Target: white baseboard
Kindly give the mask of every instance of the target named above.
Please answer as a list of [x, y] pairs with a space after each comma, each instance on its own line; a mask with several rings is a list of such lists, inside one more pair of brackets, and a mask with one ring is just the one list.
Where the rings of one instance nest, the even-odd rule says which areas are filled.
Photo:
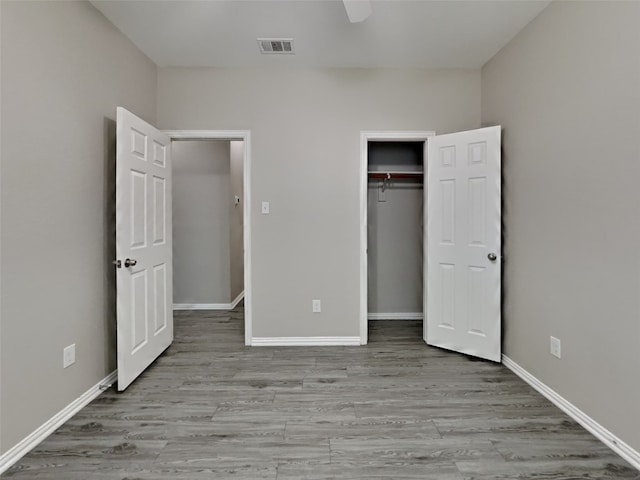
[[425, 317], [422, 312], [408, 312], [410, 313], [402, 312], [389, 312], [387, 313], [368, 313], [367, 317], [369, 321], [370, 320], [421, 320]]
[[230, 303], [207, 303], [189, 304], [183, 303], [177, 304], [173, 304], [173, 310], [233, 310], [244, 297], [244, 290]]
[[17, 462], [68, 420], [88, 404], [102, 393], [100, 386], [106, 384], [110, 384], [116, 381], [117, 377], [117, 371], [114, 371], [77, 398], [35, 430], [16, 445], [0, 456], [0, 474], [4, 473], [8, 469]]
[[227, 303], [227, 304], [218, 303], [212, 304], [214, 303], [208, 304], [201, 303], [195, 304], [185, 304], [182, 303], [178, 304], [173, 304], [173, 311], [180, 310], [229, 310], [231, 305], [231, 304]]
[[584, 412], [570, 402], [538, 379], [518, 364], [503, 354], [502, 359], [503, 364], [536, 390], [553, 403], [624, 459], [637, 469], [640, 470], [640, 452], [637, 451]]
[[252, 337], [251, 342], [251, 346], [357, 346], [361, 345], [360, 336], [346, 337], [326, 337], [318, 336], [316, 337]]
[[238, 304], [243, 300], [245, 294], [244, 289], [243, 291], [239, 293], [237, 297], [231, 302], [231, 308], [229, 309], [235, 309]]

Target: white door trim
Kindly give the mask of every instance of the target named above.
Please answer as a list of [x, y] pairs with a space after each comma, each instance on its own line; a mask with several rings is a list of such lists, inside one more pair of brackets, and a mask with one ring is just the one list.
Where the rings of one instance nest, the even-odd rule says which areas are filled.
[[252, 298], [251, 255], [251, 236], [250, 232], [251, 220], [251, 194], [251, 130], [165, 130], [164, 133], [170, 137], [172, 141], [179, 140], [244, 140], [243, 170], [244, 176], [243, 220], [244, 224], [243, 240], [244, 246], [244, 279], [245, 319], [245, 345], [251, 345], [252, 331]]
[[[435, 131], [361, 131], [360, 136], [360, 342], [362, 346], [368, 343], [368, 313], [367, 292], [368, 288], [367, 281], [367, 211], [368, 161], [368, 141], [417, 141], [426, 142], [428, 138], [435, 135]], [[426, 254], [424, 257], [426, 263]]]

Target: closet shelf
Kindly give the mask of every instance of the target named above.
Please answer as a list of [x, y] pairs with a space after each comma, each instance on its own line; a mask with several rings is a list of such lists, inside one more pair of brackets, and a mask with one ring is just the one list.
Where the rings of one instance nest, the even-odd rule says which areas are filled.
[[415, 178], [423, 177], [424, 173], [423, 171], [368, 171], [368, 178], [390, 179]]

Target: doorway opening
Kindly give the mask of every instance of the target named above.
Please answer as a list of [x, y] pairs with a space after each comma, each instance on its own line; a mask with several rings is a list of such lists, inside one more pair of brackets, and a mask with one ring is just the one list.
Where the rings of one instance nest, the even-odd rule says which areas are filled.
[[391, 336], [413, 336], [417, 339], [422, 337], [422, 328], [424, 297], [423, 249], [424, 243], [424, 176], [425, 142], [397, 141], [368, 141], [368, 147], [367, 240], [368, 252], [368, 330], [369, 340]]
[[392, 321], [411, 320], [415, 323], [423, 321], [425, 308], [424, 293], [424, 229], [426, 212], [423, 189], [426, 169], [426, 141], [435, 132], [362, 132], [361, 137], [361, 315], [360, 329], [361, 344], [368, 344], [370, 323], [375, 328], [393, 327]]
[[241, 200], [243, 196], [242, 165], [244, 142], [240, 140], [182, 140], [172, 142], [173, 206], [173, 254], [174, 262], [173, 275], [174, 283], [173, 294], [174, 310], [232, 310], [242, 300], [244, 293], [242, 242], [243, 216]]
[[244, 299], [244, 328], [245, 344], [249, 346], [251, 338], [251, 276], [249, 200], [250, 156], [250, 131], [166, 131], [172, 142], [173, 165], [174, 251], [174, 310], [232, 310]]

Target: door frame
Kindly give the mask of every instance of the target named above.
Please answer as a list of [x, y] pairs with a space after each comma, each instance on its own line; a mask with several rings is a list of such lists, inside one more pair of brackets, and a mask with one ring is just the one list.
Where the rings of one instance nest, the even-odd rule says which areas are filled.
[[[360, 345], [366, 345], [368, 341], [368, 290], [367, 219], [368, 211], [367, 207], [368, 199], [368, 141], [425, 142], [425, 148], [428, 138], [436, 135], [436, 131], [360, 131], [360, 138]], [[424, 271], [426, 274], [426, 255], [424, 255]], [[426, 177], [427, 160], [426, 155], [424, 165]], [[425, 300], [424, 310], [426, 313], [426, 298]], [[426, 216], [426, 207], [424, 211]]]
[[163, 132], [170, 137], [172, 141], [189, 140], [244, 140], [243, 165], [243, 236], [244, 258], [244, 290], [245, 312], [244, 316], [245, 336], [245, 345], [251, 345], [252, 331], [252, 312], [251, 241], [250, 222], [251, 178], [251, 130], [163, 130]]

